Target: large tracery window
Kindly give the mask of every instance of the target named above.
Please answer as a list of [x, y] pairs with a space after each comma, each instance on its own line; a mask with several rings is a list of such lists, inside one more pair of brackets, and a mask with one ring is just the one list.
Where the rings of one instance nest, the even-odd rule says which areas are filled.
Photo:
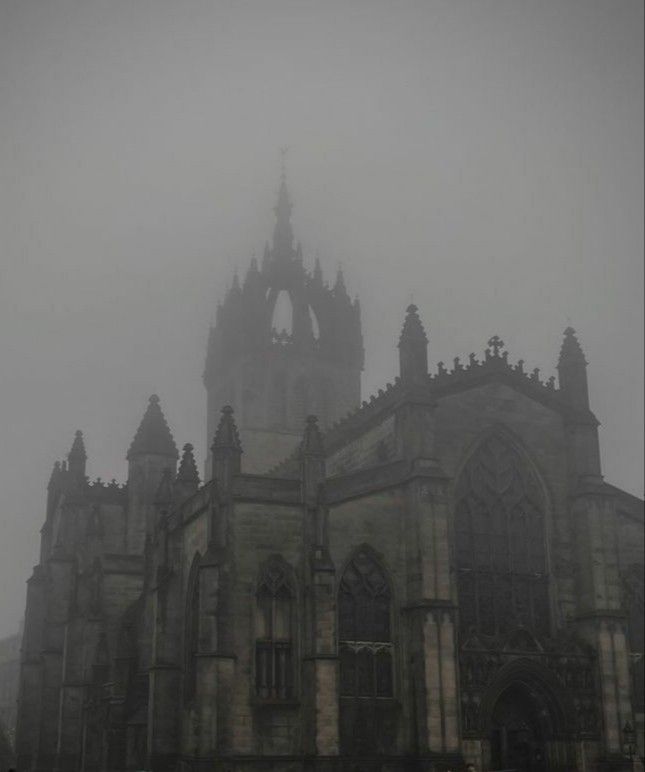
[[374, 753], [388, 750], [394, 735], [392, 705], [393, 687], [393, 649], [391, 623], [391, 590], [387, 575], [367, 550], [361, 549], [354, 556], [343, 573], [338, 592], [341, 721], [340, 722], [342, 752], [355, 753]]
[[467, 638], [473, 630], [482, 635], [498, 636], [521, 624], [537, 635], [549, 635], [549, 612], [545, 544], [545, 525], [543, 495], [536, 476], [508, 441], [497, 435], [491, 435], [480, 447], [467, 464], [457, 485], [456, 496], [455, 532], [461, 633]]
[[281, 560], [277, 558], [271, 560], [262, 572], [257, 590], [256, 623], [256, 693], [259, 698], [265, 700], [282, 700], [294, 698], [294, 615], [295, 593], [290, 568]]

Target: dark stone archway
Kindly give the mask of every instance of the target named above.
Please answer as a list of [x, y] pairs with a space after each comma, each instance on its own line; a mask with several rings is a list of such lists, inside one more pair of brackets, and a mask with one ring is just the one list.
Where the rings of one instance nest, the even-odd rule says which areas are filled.
[[491, 751], [490, 767], [494, 770], [511, 769], [521, 772], [546, 772], [546, 744], [551, 728], [548, 716], [542, 715], [544, 709], [530, 692], [520, 685], [510, 687], [501, 694], [493, 710], [489, 739]]
[[489, 746], [488, 770], [514, 770], [518, 772], [551, 772], [569, 768], [572, 750], [574, 711], [573, 705], [552, 674], [538, 663], [527, 658], [518, 658], [502, 668], [483, 696], [482, 705], [483, 730]]

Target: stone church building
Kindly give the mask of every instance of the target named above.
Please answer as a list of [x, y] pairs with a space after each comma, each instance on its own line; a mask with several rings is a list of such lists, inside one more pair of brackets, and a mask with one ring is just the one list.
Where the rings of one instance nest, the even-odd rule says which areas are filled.
[[[309, 271], [292, 236], [290, 200], [282, 179], [272, 243], [227, 294], [210, 334], [205, 369], [209, 450], [205, 480], [201, 481], [190, 444], [178, 452], [157, 396], [151, 397], [128, 451], [126, 483], [88, 482], [83, 435], [77, 431], [66, 462], [56, 463], [49, 483], [39, 562], [28, 582], [25, 630], [22, 645], [16, 752], [20, 772], [131, 771], [190, 772], [388, 772], [452, 770], [584, 771], [641, 769], [643, 714], [643, 502], [602, 479], [597, 420], [589, 406], [586, 359], [573, 329], [565, 330], [557, 364], [558, 382], [509, 359], [502, 340], [492, 336], [483, 354], [428, 370], [428, 339], [416, 307], [408, 306], [398, 344], [399, 374], [361, 404], [363, 353], [359, 302], [349, 297], [341, 272], [330, 287], [317, 264]], [[275, 312], [286, 300], [292, 323], [276, 329]]]

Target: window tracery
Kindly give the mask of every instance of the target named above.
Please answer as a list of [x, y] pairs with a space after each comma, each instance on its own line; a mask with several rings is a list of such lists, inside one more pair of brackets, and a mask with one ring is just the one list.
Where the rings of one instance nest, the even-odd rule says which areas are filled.
[[393, 648], [391, 622], [391, 609], [392, 595], [389, 581], [385, 572], [366, 549], [357, 552], [344, 571], [338, 590], [338, 629], [340, 666], [341, 744], [345, 752], [357, 754], [387, 751], [394, 741], [396, 719], [391, 700], [394, 692], [393, 675]]
[[339, 636], [340, 646], [341, 696], [388, 697], [392, 695], [392, 650], [390, 623], [390, 611], [391, 595], [387, 579], [383, 571], [373, 558], [364, 551], [360, 551], [345, 569], [339, 590]]
[[526, 627], [538, 635], [549, 635], [549, 616], [543, 496], [537, 479], [510, 444], [494, 434], [484, 442], [465, 468], [458, 483], [455, 522], [456, 553], [461, 631], [466, 638], [474, 630], [483, 635], [497, 636], [519, 626]]
[[291, 699], [294, 695], [294, 613], [295, 593], [289, 567], [280, 559], [272, 559], [264, 569], [259, 581], [256, 598], [256, 643], [255, 652], [256, 694], [261, 699]]

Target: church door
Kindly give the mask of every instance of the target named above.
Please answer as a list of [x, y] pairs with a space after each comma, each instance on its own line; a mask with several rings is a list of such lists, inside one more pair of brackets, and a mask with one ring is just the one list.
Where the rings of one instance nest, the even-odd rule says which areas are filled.
[[490, 770], [501, 770], [519, 772], [547, 772], [546, 758], [543, 731], [539, 718], [539, 710], [529, 692], [519, 688], [510, 688], [501, 695], [494, 709], [490, 740], [491, 748], [491, 759]]

